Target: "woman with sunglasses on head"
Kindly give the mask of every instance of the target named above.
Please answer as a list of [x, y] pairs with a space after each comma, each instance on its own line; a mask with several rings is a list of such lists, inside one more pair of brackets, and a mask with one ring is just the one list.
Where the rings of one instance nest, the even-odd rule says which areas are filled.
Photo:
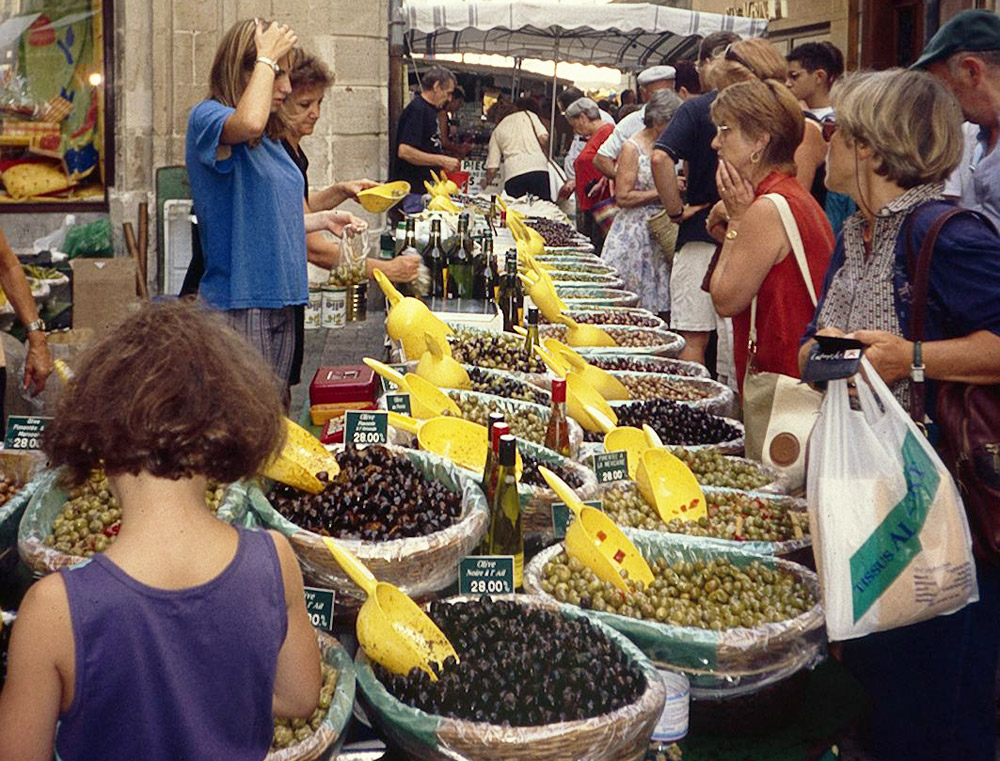
[[236, 23], [223, 37], [210, 70], [209, 97], [194, 107], [189, 118], [186, 140], [186, 163], [205, 265], [204, 275], [200, 279], [200, 293], [209, 305], [222, 311], [228, 323], [262, 353], [286, 395], [294, 348], [294, 307], [309, 300], [306, 266], [306, 233], [325, 228], [337, 234], [358, 218], [336, 210], [309, 213], [303, 199], [303, 175], [278, 141], [266, 132], [280, 118], [278, 111], [291, 90], [288, 73], [289, 55], [298, 38], [286, 25], [252, 19]]
[[[860, 210], [846, 220], [829, 268], [818, 308], [806, 335], [847, 335], [866, 344], [865, 355], [905, 408], [924, 397], [931, 430], [937, 413], [938, 380], [988, 385], [1000, 383], [1000, 237], [986, 220], [966, 212], [944, 222], [933, 248], [926, 301], [925, 343], [910, 341], [915, 258], [935, 221], [954, 207], [943, 198], [944, 182], [961, 159], [963, 147], [961, 108], [944, 86], [927, 73], [899, 69], [846, 76], [831, 92], [838, 126], [830, 136], [826, 183], [829, 189], [850, 195]], [[996, 741], [994, 687], [1000, 632], [1000, 568], [985, 553], [987, 530], [970, 510], [980, 600], [952, 614], [843, 643], [843, 661], [865, 686], [872, 699], [872, 715], [861, 740], [865, 751], [881, 761], [994, 761]], [[804, 363], [814, 342], [807, 340], [799, 359]]]
[[[749, 361], [756, 370], [798, 377], [798, 343], [815, 310], [811, 294], [820, 291], [835, 240], [822, 208], [796, 178], [794, 156], [805, 130], [803, 114], [791, 92], [777, 80], [753, 80], [731, 85], [721, 92], [712, 107], [712, 117], [719, 130], [713, 145], [718, 153], [717, 187], [722, 200], [713, 208], [708, 221], [709, 230], [722, 245], [710, 282], [711, 297], [719, 315], [733, 318], [734, 356], [738, 385], [742, 389]], [[793, 238], [801, 238], [804, 263], [800, 263], [793, 248]], [[756, 333], [755, 355], [750, 354], [751, 329]], [[781, 203], [792, 215], [787, 220], [782, 217]], [[755, 325], [751, 326], [752, 303], [756, 302]]]

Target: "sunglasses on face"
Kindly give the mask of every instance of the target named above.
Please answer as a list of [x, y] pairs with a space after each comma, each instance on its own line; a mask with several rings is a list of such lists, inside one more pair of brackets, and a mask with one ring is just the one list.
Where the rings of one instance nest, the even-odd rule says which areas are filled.
[[827, 142], [829, 142], [838, 128], [837, 122], [832, 118], [826, 119], [828, 120], [823, 121], [821, 127], [823, 139]]

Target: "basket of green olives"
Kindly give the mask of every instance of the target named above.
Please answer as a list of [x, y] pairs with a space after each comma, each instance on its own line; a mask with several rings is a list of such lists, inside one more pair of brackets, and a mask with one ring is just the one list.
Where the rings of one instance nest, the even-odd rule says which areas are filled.
[[356, 688], [354, 662], [339, 641], [324, 632], [317, 631], [321, 659], [322, 679], [318, 705], [309, 719], [274, 718], [274, 732], [270, 751], [263, 761], [315, 761], [336, 756], [344, 740], [346, 726], [352, 715]]
[[519, 378], [537, 385], [548, 377], [548, 369], [542, 360], [533, 352], [529, 353], [524, 350], [525, 338], [514, 333], [479, 330], [472, 328], [457, 328], [447, 339], [452, 352], [452, 358], [463, 364], [516, 373]]
[[470, 761], [564, 761], [568, 759], [602, 759], [608, 761], [633, 761], [643, 757], [665, 702], [665, 687], [655, 668], [635, 645], [611, 627], [572, 608], [538, 596], [516, 595], [493, 598], [456, 597], [429, 604], [428, 614], [456, 648], [459, 659], [448, 659], [438, 671], [436, 682], [418, 668], [405, 675], [392, 674], [359, 651], [356, 662], [360, 702], [376, 729], [404, 751], [408, 758], [443, 761], [461, 758]]
[[568, 307], [575, 309], [597, 306], [639, 306], [639, 296], [635, 292], [623, 289], [564, 285], [556, 283], [556, 292]]
[[620, 481], [602, 488], [600, 496], [605, 512], [631, 536], [649, 534], [687, 535], [699, 544], [724, 549], [738, 549], [760, 555], [797, 556], [812, 545], [805, 500], [781, 494], [708, 486], [701, 487], [706, 499], [707, 515], [695, 521], [684, 521], [678, 518], [665, 523], [653, 506], [646, 502], [633, 481]]
[[[601, 328], [615, 341], [617, 345], [608, 347], [588, 346], [574, 347], [576, 351], [588, 359], [592, 356], [609, 353], [616, 354], [631, 354], [676, 357], [684, 347], [685, 341], [680, 335], [669, 330], [648, 328], [624, 325], [600, 324]], [[539, 333], [542, 338], [554, 338], [565, 343], [567, 330], [566, 326], [549, 324], [540, 326]]]
[[627, 596], [611, 583], [602, 580], [575, 558], [569, 558], [560, 544], [538, 553], [524, 571], [525, 591], [578, 607], [629, 637], [657, 666], [684, 673], [690, 679], [693, 698], [752, 692], [791, 675], [822, 658], [826, 639], [819, 584], [816, 574], [802, 566], [780, 558], [760, 556], [739, 550], [705, 547], [685, 537], [672, 538], [661, 535], [633, 536], [634, 544], [650, 566], [654, 579], [648, 586], [622, 573], [631, 594]]
[[[488, 417], [491, 412], [499, 412], [505, 415], [505, 420], [511, 427], [511, 433], [516, 437], [543, 447], [551, 411], [549, 407], [500, 397], [492, 395], [456, 389], [444, 389], [445, 393], [454, 401], [461, 411], [462, 417], [484, 426], [488, 425]], [[570, 445], [570, 457], [575, 459], [584, 437], [583, 430], [576, 421], [569, 419]]]
[[460, 559], [471, 553], [485, 534], [488, 518], [487, 504], [475, 478], [449, 461], [431, 453], [394, 446], [369, 446], [341, 445], [333, 449], [341, 472], [330, 479], [325, 473], [317, 474], [326, 487], [315, 496], [282, 484], [266, 485], [267, 493], [252, 487], [247, 506], [261, 524], [286, 534], [309, 580], [337, 591], [339, 605], [358, 606], [365, 597], [330, 554], [323, 537], [332, 537], [364, 563], [380, 581], [390, 582], [412, 597], [426, 596], [455, 582]]
[[[551, 392], [537, 384], [524, 379], [524, 374], [508, 372], [504, 370], [490, 369], [474, 365], [463, 365], [470, 378], [471, 386], [470, 391], [497, 396], [513, 400], [529, 402], [547, 407], [551, 406]], [[417, 362], [408, 362], [407, 366], [408, 372], [416, 372]]]
[[[78, 563], [98, 552], [103, 552], [116, 538], [121, 526], [121, 511], [117, 500], [111, 493], [107, 479], [101, 471], [94, 471], [84, 484], [66, 489], [60, 481], [64, 471], [59, 469], [41, 472], [25, 489], [30, 495], [18, 531], [18, 551], [22, 560], [38, 577]], [[227, 522], [247, 500], [247, 486], [238, 482], [226, 486], [210, 483], [206, 491], [206, 504], [211, 511]]]
[[[603, 327], [609, 325], [615, 326], [622, 325], [659, 330], [665, 330], [667, 326], [665, 321], [651, 311], [638, 307], [602, 307], [590, 309], [570, 309], [565, 313], [578, 323], [593, 324]], [[540, 320], [544, 325], [549, 322], [541, 315]]]

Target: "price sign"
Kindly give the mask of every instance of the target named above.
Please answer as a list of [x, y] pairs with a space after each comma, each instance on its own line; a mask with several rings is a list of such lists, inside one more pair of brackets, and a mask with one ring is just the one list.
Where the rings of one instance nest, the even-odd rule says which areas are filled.
[[[571, 512], [566, 504], [561, 502], [554, 502], [551, 507], [554, 536], [557, 540], [564, 539], [568, 526]], [[586, 505], [603, 511], [603, 505], [601, 500], [590, 500], [583, 503]]]
[[408, 416], [411, 415], [410, 395], [406, 393], [401, 394], [388, 394], [386, 398], [387, 408], [390, 411], [400, 413]]
[[[384, 376], [380, 376], [384, 393], [389, 394], [398, 390], [398, 385]], [[406, 364], [395, 364], [390, 366], [402, 375], [406, 375], [407, 369]]]
[[460, 561], [459, 576], [459, 594], [466, 595], [492, 595], [513, 594], [515, 590], [514, 585], [514, 558], [510, 556], [474, 556], [464, 558]]
[[329, 632], [333, 631], [334, 617], [335, 591], [324, 589], [308, 587], [304, 587], [305, 599], [308, 614], [313, 627]]
[[362, 411], [350, 410], [345, 413], [345, 426], [344, 441], [356, 444], [387, 444], [387, 413], [383, 411]]
[[5, 449], [18, 450], [39, 450], [42, 433], [51, 417], [23, 416], [10, 415], [8, 418], [4, 444]]
[[599, 485], [628, 479], [627, 452], [621, 451], [595, 454], [593, 458], [593, 466]]

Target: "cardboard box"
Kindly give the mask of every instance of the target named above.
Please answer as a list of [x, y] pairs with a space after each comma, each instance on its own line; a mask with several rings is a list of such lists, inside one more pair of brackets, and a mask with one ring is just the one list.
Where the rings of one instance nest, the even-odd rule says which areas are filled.
[[71, 261], [73, 273], [73, 329], [91, 328], [97, 338], [102, 337], [139, 308], [139, 300], [136, 294], [136, 262], [130, 258], [95, 259], [91, 258], [78, 258]]

